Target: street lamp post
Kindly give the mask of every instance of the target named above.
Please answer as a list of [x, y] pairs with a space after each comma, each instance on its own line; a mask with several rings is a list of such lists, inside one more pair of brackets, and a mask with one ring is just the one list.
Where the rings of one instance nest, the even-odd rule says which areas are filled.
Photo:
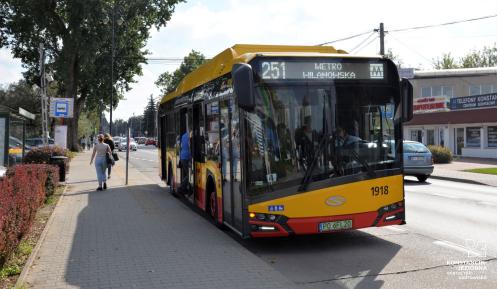
[[111, 47], [111, 84], [110, 89], [111, 87], [110, 103], [109, 124], [109, 132], [112, 136], [113, 119], [112, 118], [113, 111], [113, 107], [114, 81], [114, 69], [115, 47], [115, 40], [116, 22], [119, 26], [120, 25], [124, 22], [123, 21], [120, 16], [117, 22], [116, 19], [116, 8], [115, 1], [114, 1], [111, 14], [112, 18], [112, 23], [111, 24], [112, 28]]

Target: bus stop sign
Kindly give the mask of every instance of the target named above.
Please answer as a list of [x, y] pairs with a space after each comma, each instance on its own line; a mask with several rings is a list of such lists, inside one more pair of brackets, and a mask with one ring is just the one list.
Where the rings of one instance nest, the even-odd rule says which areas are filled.
[[72, 98], [53, 98], [50, 104], [50, 117], [59, 118], [72, 118], [73, 116], [73, 103], [74, 103]]

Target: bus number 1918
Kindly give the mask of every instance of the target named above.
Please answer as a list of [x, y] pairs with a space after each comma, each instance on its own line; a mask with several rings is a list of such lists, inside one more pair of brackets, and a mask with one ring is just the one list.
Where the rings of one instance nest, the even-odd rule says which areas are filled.
[[388, 189], [389, 189], [387, 185], [385, 186], [377, 186], [371, 187], [372, 196], [387, 195], [388, 195], [389, 191]]

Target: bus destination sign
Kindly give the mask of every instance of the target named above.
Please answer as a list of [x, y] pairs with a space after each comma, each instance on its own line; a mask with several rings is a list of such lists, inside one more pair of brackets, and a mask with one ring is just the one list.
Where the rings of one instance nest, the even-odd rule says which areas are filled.
[[381, 80], [385, 79], [385, 70], [384, 63], [371, 63], [367, 62], [361, 63], [321, 61], [301, 61], [297, 62], [293, 61], [261, 61], [259, 74], [262, 79], [267, 80], [348, 80]]

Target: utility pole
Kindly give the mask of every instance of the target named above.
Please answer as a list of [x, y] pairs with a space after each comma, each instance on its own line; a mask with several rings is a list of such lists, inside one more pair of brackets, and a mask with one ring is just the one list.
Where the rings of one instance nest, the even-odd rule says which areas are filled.
[[384, 56], [385, 55], [384, 46], [384, 25], [385, 24], [381, 23], [380, 24], [379, 30], [375, 30], [379, 32], [380, 36], [380, 55]]
[[109, 132], [112, 136], [112, 129], [113, 121], [112, 117], [113, 111], [113, 104], [114, 82], [114, 67], [115, 35], [115, 14], [116, 12], [115, 1], [113, 2], [112, 13], [112, 37], [111, 42], [112, 40], [111, 47], [112, 51], [111, 52], [111, 90], [110, 103], [109, 124]]
[[42, 119], [42, 129], [43, 143], [45, 146], [48, 145], [48, 99], [46, 91], [46, 87], [45, 62], [45, 55], [44, 46], [41, 42], [39, 47], [40, 59], [40, 83], [41, 97]]
[[380, 23], [380, 55], [385, 55], [384, 46], [384, 24], [382, 23]]

